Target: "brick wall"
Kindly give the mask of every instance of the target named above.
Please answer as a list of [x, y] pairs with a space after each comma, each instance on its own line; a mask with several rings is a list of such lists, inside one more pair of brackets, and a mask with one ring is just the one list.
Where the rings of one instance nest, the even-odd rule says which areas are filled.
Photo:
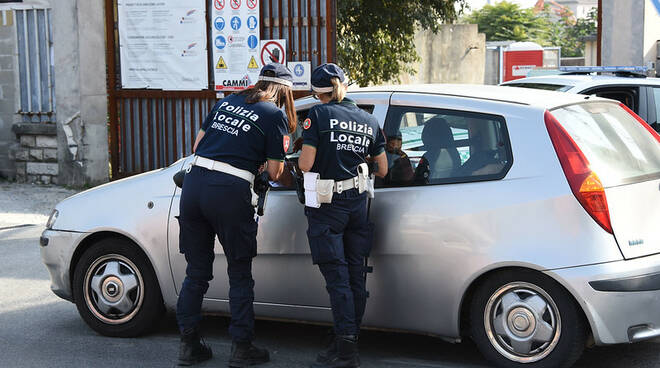
[[21, 123], [13, 125], [13, 130], [19, 140], [20, 146], [17, 150], [15, 155], [16, 169], [16, 180], [19, 182], [24, 182], [44, 184], [57, 184], [59, 171], [56, 128], [55, 124], [33, 123]]

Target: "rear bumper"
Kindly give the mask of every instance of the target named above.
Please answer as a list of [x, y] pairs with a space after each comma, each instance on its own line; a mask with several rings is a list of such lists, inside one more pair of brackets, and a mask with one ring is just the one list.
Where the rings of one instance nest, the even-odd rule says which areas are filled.
[[69, 301], [73, 301], [71, 286], [71, 276], [69, 271], [75, 245], [86, 235], [85, 233], [51, 230], [45, 230], [42, 234], [40, 241], [40, 251], [42, 260], [46, 267], [50, 275], [51, 281], [51, 290], [58, 296]]
[[660, 336], [660, 254], [631, 260], [613, 262], [595, 265], [547, 271], [549, 275], [561, 282], [575, 297], [589, 320], [596, 344], [600, 345], [635, 342]]

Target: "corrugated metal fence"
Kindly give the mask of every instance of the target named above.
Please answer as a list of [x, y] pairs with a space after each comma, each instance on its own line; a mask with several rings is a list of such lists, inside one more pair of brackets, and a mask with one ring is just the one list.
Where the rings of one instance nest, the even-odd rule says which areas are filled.
[[[119, 71], [119, 60], [116, 0], [106, 0], [106, 12], [107, 45], [110, 145], [112, 178], [116, 179], [166, 166], [180, 158], [192, 153], [192, 145], [203, 120], [217, 99], [213, 89], [213, 75], [209, 74], [209, 89], [201, 91], [172, 91], [121, 89], [121, 77]], [[261, 39], [287, 39], [287, 60], [311, 61], [313, 66], [336, 60], [335, 43], [335, 0], [261, 0]], [[211, 23], [208, 15], [212, 13], [212, 1], [207, 0], [207, 24]]]
[[312, 61], [313, 68], [323, 62], [336, 60], [336, 52], [335, 48], [336, 40], [336, 5], [335, 0], [263, 0], [261, 4], [261, 12], [262, 20], [261, 37], [265, 39], [287, 39], [287, 57], [289, 61]]
[[22, 117], [22, 122], [55, 122], [55, 115], [54, 74], [52, 60], [52, 33], [50, 9], [27, 9], [15, 11], [16, 17], [20, 95], [20, 108], [18, 112]]

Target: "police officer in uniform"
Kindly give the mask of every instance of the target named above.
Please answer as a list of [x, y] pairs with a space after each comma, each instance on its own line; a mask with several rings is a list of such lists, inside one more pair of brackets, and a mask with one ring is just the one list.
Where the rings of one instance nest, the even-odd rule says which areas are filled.
[[269, 361], [268, 351], [252, 345], [254, 334], [252, 259], [257, 253], [257, 227], [252, 186], [260, 167], [267, 161], [266, 170], [271, 180], [277, 180], [283, 169], [283, 162], [289, 143], [288, 133], [294, 131], [297, 121], [293, 102], [291, 73], [284, 65], [272, 63], [263, 67], [258, 80], [254, 87], [229, 96], [217, 102], [206, 118], [197, 136], [194, 147], [195, 157], [184, 180], [180, 203], [180, 250], [185, 256], [187, 263], [186, 275], [177, 303], [177, 320], [181, 334], [179, 365], [191, 365], [210, 359], [212, 355], [210, 347], [200, 341], [201, 304], [211, 279], [214, 259], [214, 236], [218, 237], [226, 256], [229, 281], [229, 302], [231, 313], [229, 332], [233, 339], [229, 367], [244, 367]]
[[376, 118], [360, 109], [354, 102], [345, 97], [346, 90], [344, 71], [335, 64], [324, 64], [315, 69], [311, 76], [312, 87], [322, 104], [313, 107], [303, 125], [303, 144], [299, 162], [300, 169], [306, 172], [305, 183], [307, 188], [308, 174], [318, 173], [321, 180], [333, 179], [331, 203], [322, 204], [317, 208], [306, 206], [305, 211], [308, 221], [308, 236], [313, 263], [318, 265], [326, 281], [326, 288], [329, 294], [333, 314], [335, 338], [328, 348], [319, 354], [313, 367], [359, 367], [357, 339], [366, 304], [367, 294], [365, 287], [365, 259], [370, 251], [373, 234], [373, 225], [368, 222], [367, 207], [367, 194], [358, 188], [358, 166], [366, 162], [368, 157], [377, 164], [376, 176], [385, 177], [388, 168], [384, 138]]

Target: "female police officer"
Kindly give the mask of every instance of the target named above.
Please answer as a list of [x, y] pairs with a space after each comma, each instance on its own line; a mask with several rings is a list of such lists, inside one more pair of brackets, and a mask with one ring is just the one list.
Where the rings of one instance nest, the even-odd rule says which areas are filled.
[[[332, 197], [329, 203], [322, 204], [317, 208], [306, 206], [305, 211], [308, 221], [308, 237], [314, 264], [318, 265], [325, 279], [333, 313], [335, 338], [329, 348], [317, 356], [316, 367], [358, 367], [357, 336], [366, 304], [365, 276], [364, 259], [369, 254], [374, 227], [367, 222], [367, 193], [362, 192], [364, 186], [359, 183], [358, 166], [366, 161], [368, 155], [378, 164], [377, 176], [382, 177], [386, 175], [388, 166], [384, 147], [385, 143], [377, 120], [371, 115], [363, 111], [352, 101], [344, 97], [346, 92], [344, 71], [335, 64], [324, 64], [315, 69], [311, 76], [312, 87], [322, 104], [312, 108], [303, 124], [303, 145], [298, 167], [306, 172], [305, 187], [309, 188], [321, 183], [330, 184]], [[320, 180], [312, 184], [308, 183], [316, 172]]]
[[[292, 75], [286, 67], [280, 64], [269, 64], [262, 68], [258, 82], [251, 88], [218, 101], [206, 118], [196, 138], [194, 149], [196, 154], [183, 185], [180, 203], [180, 249], [188, 263], [177, 306], [177, 319], [182, 336], [179, 355], [179, 365], [191, 365], [211, 358], [212, 354], [208, 346], [200, 342], [199, 326], [201, 318], [201, 304], [212, 277], [214, 254], [214, 234], [218, 237], [226, 256], [230, 288], [229, 302], [232, 319], [229, 328], [233, 341], [229, 367], [242, 367], [269, 361], [269, 351], [252, 346], [254, 318], [253, 306], [254, 286], [251, 270], [252, 258], [256, 256], [257, 225], [254, 214], [252, 185], [259, 168], [267, 161], [267, 171], [271, 180], [277, 180], [283, 169], [283, 159], [289, 144], [287, 133], [294, 130], [297, 123], [292, 94]], [[279, 109], [284, 104], [286, 114]]]

